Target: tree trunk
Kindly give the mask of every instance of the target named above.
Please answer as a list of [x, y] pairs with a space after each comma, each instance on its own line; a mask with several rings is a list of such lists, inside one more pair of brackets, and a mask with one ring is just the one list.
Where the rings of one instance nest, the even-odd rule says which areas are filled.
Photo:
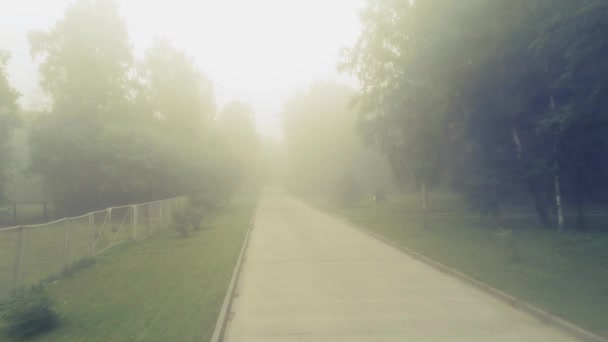
[[557, 170], [556, 169], [554, 176], [555, 199], [556, 205], [557, 214], [558, 230], [562, 231], [564, 227], [564, 216], [562, 204], [561, 188], [560, 183], [560, 178]]
[[528, 182], [528, 188], [534, 200], [535, 210], [538, 216], [541, 223], [545, 228], [549, 228], [551, 225], [548, 212], [547, 204], [542, 186], [540, 186], [532, 180]]
[[522, 156], [522, 145], [520, 137], [518, 132], [514, 126], [512, 129], [512, 135], [513, 141], [516, 147], [517, 155], [517, 159], [520, 160], [521, 160]]
[[[548, 212], [547, 205], [542, 187], [536, 184], [534, 180], [529, 180], [527, 183], [528, 188], [534, 199], [535, 205], [535, 210], [540, 220], [542, 225], [547, 229], [551, 225]], [[521, 161], [523, 152], [523, 147], [520, 135], [516, 128], [512, 126], [512, 130], [511, 130], [513, 142], [516, 148], [516, 152], [517, 160]]]
[[[555, 162], [554, 175], [554, 183], [555, 201], [557, 213], [558, 230], [562, 231], [564, 227], [564, 217], [562, 203], [561, 188], [559, 172], [558, 146], [557, 135], [557, 131], [554, 138], [554, 142], [553, 149]], [[550, 98], [550, 106], [552, 111], [555, 111], [555, 103], [553, 95], [551, 93]]]

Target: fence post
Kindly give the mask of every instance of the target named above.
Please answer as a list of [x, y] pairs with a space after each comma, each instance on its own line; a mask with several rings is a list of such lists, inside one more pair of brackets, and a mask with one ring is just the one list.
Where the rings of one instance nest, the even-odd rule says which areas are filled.
[[135, 242], [137, 239], [137, 205], [133, 205], [131, 209], [132, 213], [132, 219], [133, 235], [132, 237]]
[[47, 203], [45, 200], [43, 206], [43, 211], [44, 221], [47, 222], [49, 221], [49, 219]]
[[17, 212], [17, 206], [16, 202], [13, 202], [13, 219], [14, 225], [18, 225]]
[[63, 274], [67, 274], [68, 262], [68, 241], [70, 225], [70, 220], [66, 218], [66, 224], [65, 228], [63, 244], [62, 253], [62, 270]]
[[162, 231], [164, 227], [163, 226], [163, 201], [162, 201], [160, 202], [159, 203], [159, 231]]
[[16, 253], [16, 257], [14, 269], [13, 282], [14, 289], [18, 289], [22, 283], [24, 254], [25, 252], [25, 237], [26, 239], [25, 232], [25, 227], [21, 225], [19, 235], [19, 241], [17, 247]]
[[90, 213], [89, 216], [89, 227], [91, 236], [90, 245], [90, 256], [93, 257], [94, 257], [95, 234], [95, 230], [94, 213]]
[[147, 222], [146, 231], [146, 238], [149, 237], [150, 233], [150, 227], [151, 213], [151, 208], [152, 204], [150, 203], [149, 202], [148, 206], [146, 222]]
[[[111, 236], [113, 236], [114, 230], [112, 220], [112, 210], [113, 209], [109, 208], [107, 210], [107, 217], [109, 224], [110, 237]], [[112, 247], [114, 238], [111, 238], [110, 241], [110, 247]]]
[[109, 212], [107, 213], [108, 217], [108, 222], [110, 225], [110, 236], [112, 236], [112, 238], [110, 240], [110, 247], [114, 246], [114, 226], [112, 223], [112, 208], [107, 208], [109, 209], [105, 209]]
[[167, 219], [169, 226], [171, 225], [173, 216], [174, 209], [173, 204], [173, 199], [170, 199], [168, 203], [169, 205], [168, 210], [169, 208], [168, 216], [167, 214]]

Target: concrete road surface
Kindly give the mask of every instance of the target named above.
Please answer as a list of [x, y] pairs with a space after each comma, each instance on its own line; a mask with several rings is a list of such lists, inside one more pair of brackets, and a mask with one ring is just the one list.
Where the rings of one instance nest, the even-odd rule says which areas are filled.
[[316, 341], [338, 342], [377, 341], [488, 341], [557, 342], [574, 340], [450, 276], [446, 275], [355, 229], [298, 201], [281, 194], [265, 195], [260, 202], [256, 221], [243, 265], [224, 340], [233, 342]]

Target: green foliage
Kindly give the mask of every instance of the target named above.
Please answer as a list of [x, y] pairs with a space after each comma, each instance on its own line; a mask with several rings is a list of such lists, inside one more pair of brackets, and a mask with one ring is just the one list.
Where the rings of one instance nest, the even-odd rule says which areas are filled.
[[[451, 49], [455, 31], [441, 22], [446, 19], [429, 15], [430, 12], [453, 7], [453, 2], [432, 2], [384, 1], [369, 1], [367, 9], [361, 14], [365, 29], [356, 45], [345, 53], [341, 68], [354, 74], [362, 83], [357, 102], [360, 106], [359, 127], [364, 140], [376, 145], [387, 155], [398, 178], [427, 186], [437, 182], [448, 148], [450, 135], [445, 131], [450, 111], [449, 103], [451, 95], [450, 83], [445, 83], [443, 77], [449, 77], [452, 71], [446, 66], [447, 54], [439, 52], [439, 48]], [[427, 34], [441, 40], [440, 45], [426, 43]]]
[[203, 220], [205, 217], [205, 211], [201, 208], [192, 208], [191, 210], [190, 217], [191, 225], [193, 230], [196, 231], [200, 230], [202, 228]]
[[191, 195], [188, 204], [180, 208], [173, 213], [173, 220], [175, 228], [181, 236], [186, 237], [189, 235], [190, 231], [198, 231], [202, 229], [204, 224], [213, 219], [223, 206], [223, 203], [218, 203], [217, 198], [208, 194]]
[[3, 319], [7, 324], [7, 333], [12, 336], [25, 338], [40, 334], [51, 330], [57, 326], [59, 322], [59, 317], [54, 308], [55, 302], [50, 298], [46, 284], [40, 283], [33, 286], [17, 290], [2, 306], [2, 315]]
[[253, 212], [256, 198], [252, 196], [235, 196], [230, 206], [226, 207], [216, 218], [216, 223], [223, 228], [204, 230], [187, 239], [175, 238], [175, 231], [164, 231], [143, 243], [123, 244], [100, 256], [99, 261], [92, 267], [72, 278], [52, 284], [52, 293], [65, 320], [58, 328], [34, 341], [81, 341], [94, 342], [147, 340], [162, 341], [210, 341], [213, 333], [221, 306]]
[[467, 195], [473, 207], [484, 213], [493, 212], [526, 191], [543, 224], [549, 225], [550, 208], [558, 206], [558, 189], [563, 195], [563, 202], [577, 202], [580, 208], [585, 201], [606, 201], [605, 191], [608, 187], [608, 128], [606, 62], [608, 3], [600, 0], [569, 1], [565, 0], [512, 0], [416, 1], [370, 0], [361, 17], [364, 29], [357, 43], [345, 51], [341, 68], [360, 78], [360, 131], [365, 139], [379, 146], [389, 158], [398, 176], [429, 187], [445, 178]]
[[138, 83], [136, 104], [143, 115], [154, 116], [166, 130], [181, 134], [200, 134], [204, 129], [209, 130], [215, 109], [215, 102], [212, 84], [196, 67], [192, 61], [185, 53], [174, 48], [168, 41], [156, 39], [146, 53], [145, 57], [138, 66]]
[[19, 95], [10, 85], [8, 81], [8, 77], [6, 69], [9, 57], [7, 52], [0, 50], [0, 162], [0, 206], [5, 203], [5, 190], [8, 180], [8, 169], [10, 165], [10, 149], [8, 145], [10, 140], [13, 129], [17, 126], [18, 122], [17, 111], [18, 113], [17, 99]]
[[193, 227], [193, 223], [191, 215], [192, 215], [192, 208], [188, 207], [183, 207], [178, 209], [173, 212], [173, 225], [176, 230], [182, 237], [186, 238], [189, 234]]
[[[117, 2], [113, 0], [79, 0], [70, 5], [65, 13], [65, 17], [48, 31], [38, 31], [30, 32], [28, 37], [30, 42], [32, 56], [41, 58], [40, 71], [42, 88], [53, 98], [53, 111], [73, 118], [79, 118], [78, 122], [73, 122], [75, 126], [86, 124], [90, 125], [99, 124], [99, 120], [125, 115], [130, 82], [128, 74], [133, 62], [132, 51], [129, 43], [126, 23], [120, 15]], [[84, 117], [91, 119], [83, 122]]]
[[[232, 132], [227, 138], [214, 122], [215, 102], [212, 84], [185, 53], [174, 48], [166, 41], [156, 40], [139, 63], [134, 61], [124, 20], [120, 15], [117, 2], [111, 0], [79, 0], [70, 6], [61, 20], [47, 32], [33, 32], [29, 35], [32, 54], [41, 60], [40, 70], [42, 88], [54, 99], [52, 111], [39, 116], [32, 125], [29, 142], [31, 149], [31, 169], [41, 176], [46, 190], [64, 214], [74, 214], [111, 206], [152, 200], [190, 193], [206, 193], [219, 201], [227, 199], [234, 191], [235, 178], [230, 175], [242, 173], [249, 165], [233, 162], [233, 157], [224, 152], [230, 149], [229, 142], [244, 131]], [[255, 144], [248, 141], [237, 146], [238, 152], [251, 158], [255, 155]], [[255, 130], [252, 124], [247, 127], [247, 136], [255, 136]]]

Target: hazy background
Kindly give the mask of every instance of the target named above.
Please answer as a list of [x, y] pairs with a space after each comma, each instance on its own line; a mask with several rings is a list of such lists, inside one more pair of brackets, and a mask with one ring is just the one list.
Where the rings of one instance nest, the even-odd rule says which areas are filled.
[[[169, 39], [176, 48], [184, 50], [213, 82], [219, 107], [236, 100], [251, 104], [259, 132], [267, 137], [280, 138], [279, 114], [283, 104], [295, 91], [305, 88], [316, 80], [333, 80], [353, 84], [353, 79], [336, 72], [336, 61], [340, 49], [355, 42], [361, 31], [358, 13], [365, 3], [360, 0], [311, 0], [307, 1], [263, 0], [258, 1], [238, 0], [205, 0], [197, 1], [175, 0], [119, 0], [120, 10], [127, 22], [130, 39], [137, 57], [141, 57], [155, 36]], [[21, 93], [20, 104], [27, 109], [38, 108], [44, 105], [44, 96], [38, 87], [37, 64], [30, 59], [27, 32], [34, 30], [47, 30], [64, 15], [66, 7], [75, 1], [61, 0], [3, 0], [0, 4], [0, 47], [12, 53], [8, 68], [11, 84]]]

